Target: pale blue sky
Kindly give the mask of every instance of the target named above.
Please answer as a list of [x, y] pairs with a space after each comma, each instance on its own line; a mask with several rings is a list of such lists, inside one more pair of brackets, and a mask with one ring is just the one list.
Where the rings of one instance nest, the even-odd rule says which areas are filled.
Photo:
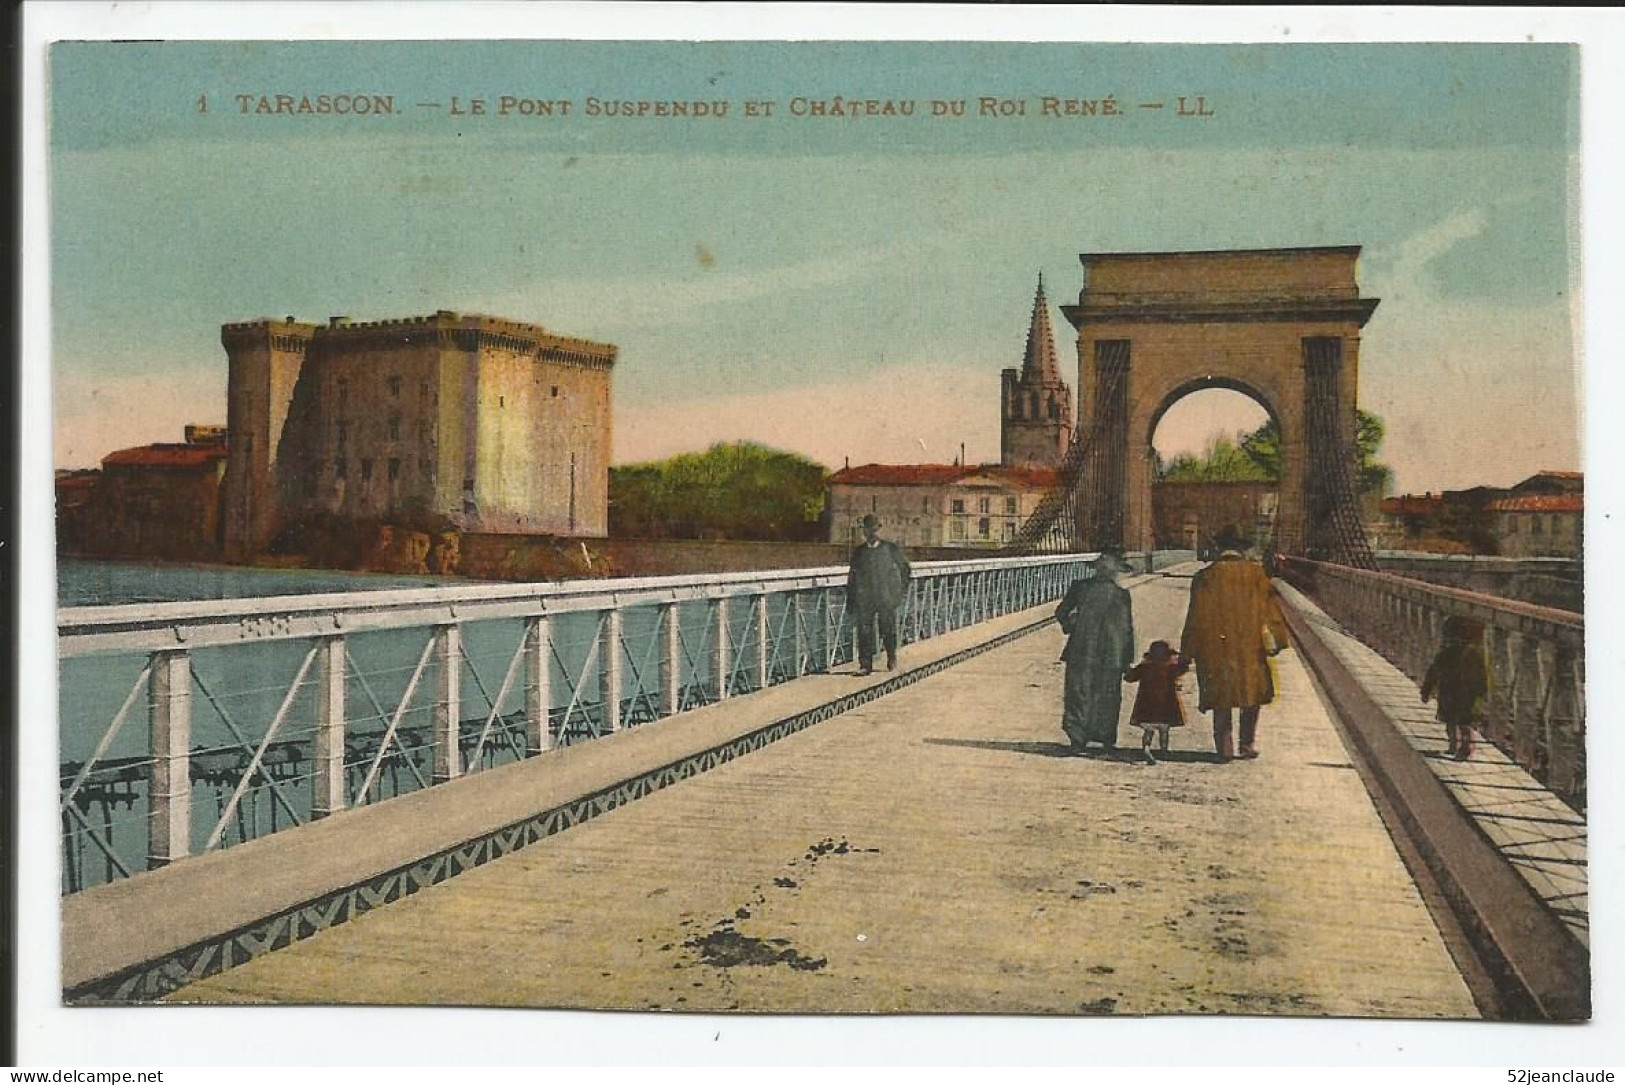
[[[697, 43], [282, 43], [60, 44], [51, 51], [53, 281], [59, 465], [88, 465], [115, 446], [177, 438], [184, 420], [223, 420], [225, 365], [218, 325], [260, 315], [395, 317], [448, 308], [497, 314], [619, 344], [616, 453], [629, 460], [746, 436], [802, 451], [827, 463], [951, 459], [963, 442], [972, 461], [997, 458], [997, 372], [1019, 362], [1035, 276], [1042, 269], [1054, 303], [1076, 297], [1079, 251], [1363, 244], [1362, 289], [1382, 299], [1362, 349], [1362, 402], [1389, 420], [1387, 455], [1407, 490], [1513, 481], [1537, 469], [1580, 466], [1570, 258], [1577, 56], [1564, 46], [1215, 46]], [[793, 96], [933, 99], [986, 95], [1102, 97], [1170, 103], [1167, 110], [1084, 120], [798, 119], [787, 114]], [[393, 93], [402, 115], [382, 119], [239, 115], [233, 94]], [[586, 97], [730, 100], [727, 120], [632, 121], [581, 116]], [[508, 93], [575, 100], [570, 119], [456, 118], [414, 104]], [[1177, 94], [1206, 96], [1213, 118], [1180, 121], [1170, 108]], [[776, 99], [774, 119], [739, 117], [744, 99]], [[1067, 377], [1075, 376], [1069, 327], [1053, 312]]]

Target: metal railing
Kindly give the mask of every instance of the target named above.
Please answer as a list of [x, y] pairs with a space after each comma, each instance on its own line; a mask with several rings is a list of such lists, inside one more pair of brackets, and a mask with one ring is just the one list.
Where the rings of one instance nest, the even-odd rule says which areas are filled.
[[[524, 758], [838, 666], [855, 658], [855, 632], [845, 614], [846, 569], [834, 567], [757, 573], [423, 589], [67, 609], [60, 610], [62, 890], [71, 892]], [[1090, 575], [1089, 554], [920, 563], [898, 618], [899, 641], [906, 644], [1058, 599], [1074, 579]]]
[[1491, 670], [1485, 736], [1573, 807], [1584, 810], [1586, 781], [1585, 724], [1584, 619], [1580, 614], [1432, 584], [1396, 575], [1280, 556], [1277, 566], [1288, 581], [1311, 597], [1326, 613], [1420, 684], [1442, 641], [1446, 618], [1466, 618], [1484, 627], [1484, 648]]

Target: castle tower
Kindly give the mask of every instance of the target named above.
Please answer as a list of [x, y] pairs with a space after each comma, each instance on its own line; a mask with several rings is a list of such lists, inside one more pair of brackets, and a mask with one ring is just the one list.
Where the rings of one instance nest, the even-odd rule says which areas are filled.
[[309, 343], [317, 327], [289, 320], [283, 321], [262, 320], [222, 326], [222, 343], [228, 353], [228, 457], [223, 489], [224, 540], [227, 559], [241, 559], [262, 551], [279, 529], [280, 490], [289, 482], [279, 476], [284, 430]]
[[1065, 457], [1073, 431], [1072, 392], [1061, 378], [1042, 278], [1040, 273], [1021, 370], [1008, 368], [1002, 371], [1001, 402], [1001, 464], [1008, 467], [1058, 467]]

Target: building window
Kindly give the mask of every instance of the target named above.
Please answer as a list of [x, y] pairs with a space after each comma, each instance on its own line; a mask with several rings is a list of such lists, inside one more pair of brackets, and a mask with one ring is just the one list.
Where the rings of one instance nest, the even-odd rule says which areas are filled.
[[347, 473], [348, 463], [347, 458], [341, 456], [334, 461], [335, 477], [341, 479], [347, 477]]
[[990, 512], [991, 502], [990, 498], [984, 497], [979, 499], [978, 504], [978, 512], [985, 515]]
[[464, 477], [462, 488], [465, 493], [472, 493], [475, 488], [475, 479], [471, 477]]
[[1052, 397], [1049, 403], [1049, 418], [1054, 421], [1060, 420], [1061, 416], [1060, 404], [1057, 399]]
[[337, 444], [339, 451], [342, 452], [346, 449], [347, 445], [349, 430], [349, 422], [341, 419], [337, 424], [336, 430]]
[[402, 379], [398, 376], [392, 376], [388, 378], [388, 388], [392, 396], [399, 397], [402, 387]]
[[988, 538], [990, 535], [990, 519], [987, 517], [981, 517], [978, 522], [978, 534], [980, 538]]
[[389, 436], [390, 440], [399, 440], [400, 436], [401, 422], [400, 416], [398, 414], [389, 416], [388, 426]]
[[922, 497], [922, 513], [930, 513], [930, 496]]
[[505, 395], [499, 395], [499, 408], [505, 407]]
[[426, 378], [420, 379], [420, 396], [425, 399], [429, 398], [431, 391], [431, 386], [430, 381]]
[[388, 479], [393, 482], [399, 479], [401, 471], [401, 460], [397, 458], [391, 458], [388, 462], [387, 470], [388, 474]]
[[952, 522], [951, 531], [951, 537], [955, 540], [964, 540], [966, 536], [966, 525], [964, 520], [960, 519], [956, 519]]
[[1539, 535], [1543, 534], [1543, 522], [1540, 516], [1536, 515], [1531, 517], [1532, 531], [1533, 535]]
[[1004, 500], [1004, 507], [1006, 515], [1017, 515], [1019, 511], [1018, 502], [1018, 498], [1011, 496], [1007, 496]]
[[559, 396], [560, 390], [558, 385], [552, 385], [551, 388], [551, 397], [556, 398]]
[[1015, 539], [1017, 527], [1014, 521], [1007, 521], [1004, 523], [1003, 536], [1005, 541], [1011, 541]]
[[963, 514], [965, 511], [965, 501], [961, 498], [956, 498], [951, 501], [951, 511], [956, 514]]
[[364, 458], [360, 460], [361, 474], [361, 478], [363, 482], [369, 482], [372, 476], [373, 462], [370, 458]]

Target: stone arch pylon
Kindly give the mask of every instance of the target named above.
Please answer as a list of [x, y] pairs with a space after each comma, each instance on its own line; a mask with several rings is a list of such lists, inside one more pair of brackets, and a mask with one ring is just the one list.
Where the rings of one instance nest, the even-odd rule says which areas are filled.
[[1275, 546], [1282, 551], [1363, 565], [1372, 563], [1355, 506], [1353, 483], [1360, 332], [1377, 307], [1379, 299], [1360, 297], [1356, 275], [1359, 246], [1309, 248], [1081, 254], [1086, 279], [1077, 304], [1061, 308], [1077, 332], [1079, 440], [1089, 444], [1074, 480], [1077, 541], [1085, 550], [1116, 544], [1130, 550], [1150, 550], [1154, 544], [1151, 498], [1154, 464], [1151, 442], [1156, 423], [1171, 404], [1194, 390], [1211, 387], [1235, 388], [1260, 403], [1280, 427], [1283, 457]]

